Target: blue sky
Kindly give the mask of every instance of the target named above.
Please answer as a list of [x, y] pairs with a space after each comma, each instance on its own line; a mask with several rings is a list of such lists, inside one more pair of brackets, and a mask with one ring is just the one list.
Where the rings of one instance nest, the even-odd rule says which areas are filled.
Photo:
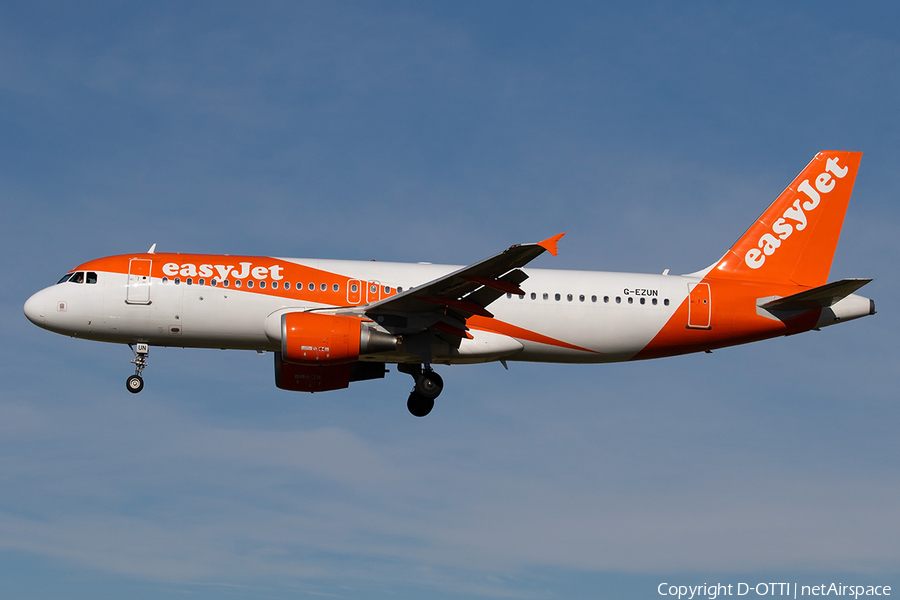
[[[158, 3], [146, 6], [29, 2], [0, 6], [0, 241], [5, 281], [0, 297], [0, 592], [4, 597], [535, 598], [655, 597], [660, 582], [839, 581], [900, 586], [898, 287], [900, 46], [893, 3], [646, 3], [637, 8], [595, 3]], [[414, 420], [404, 406], [411, 380], [403, 374], [312, 397], [274, 389], [270, 354], [174, 349], [154, 350], [141, 395], [127, 395], [128, 348], [64, 338], [33, 327], [21, 313], [25, 299], [83, 260], [149, 248], [170, 251], [470, 263], [515, 244], [567, 231], [558, 256], [538, 259], [541, 267], [680, 273], [701, 269], [716, 260], [816, 152], [829, 148], [865, 152], [830, 278], [875, 277], [863, 292], [876, 300], [879, 314], [841, 327], [698, 356], [607, 366], [495, 365], [443, 368], [446, 389], [431, 417]]]

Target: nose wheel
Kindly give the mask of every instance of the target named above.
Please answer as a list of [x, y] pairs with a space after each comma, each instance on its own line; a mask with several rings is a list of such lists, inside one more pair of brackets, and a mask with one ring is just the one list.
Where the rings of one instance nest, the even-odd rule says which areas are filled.
[[135, 365], [135, 373], [127, 378], [126, 383], [126, 387], [128, 391], [135, 394], [140, 392], [144, 386], [144, 382], [141, 375], [148, 364], [149, 346], [145, 343], [138, 343], [133, 346], [129, 343], [129, 347], [132, 351], [135, 357], [130, 362]]
[[397, 369], [412, 376], [414, 380], [414, 386], [408, 398], [407, 405], [409, 411], [413, 416], [420, 417], [427, 416], [433, 408], [435, 399], [439, 396], [443, 388], [443, 381], [440, 375], [432, 370], [430, 365], [425, 365], [424, 369], [419, 365], [408, 365], [400, 364]]

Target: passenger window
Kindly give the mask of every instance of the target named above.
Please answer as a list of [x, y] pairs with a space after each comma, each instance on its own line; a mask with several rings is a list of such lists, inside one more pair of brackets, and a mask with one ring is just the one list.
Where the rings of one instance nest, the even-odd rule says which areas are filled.
[[191, 279], [190, 277], [186, 279], [186, 284], [188, 285], [192, 285], [193, 283], [192, 277]]
[[664, 305], [667, 306], [669, 305], [669, 299], [664, 299]]
[[97, 274], [94, 272], [87, 272], [86, 277], [86, 283], [89, 284], [96, 284], [97, 282]]
[[506, 293], [506, 297], [509, 299], [511, 299], [512, 295], [511, 293]]
[[273, 290], [278, 288], [278, 283], [277, 281], [273, 281], [271, 286]]
[[164, 284], [168, 283], [169, 280], [168, 277], [166, 277], [164, 276], [161, 281], [162, 281], [163, 285]]
[[72, 283], [81, 284], [84, 282], [84, 272], [76, 272], [69, 281]]
[[[332, 290], [335, 292], [339, 292], [340, 288], [339, 284], [333, 284], [332, 286]], [[385, 293], [387, 293], [389, 289], [390, 288], [385, 288]]]
[[201, 278], [198, 280], [198, 284], [201, 286], [204, 286], [205, 284], [205, 279]]
[[297, 282], [296, 284], [296, 288], [298, 291], [302, 291], [303, 287], [303, 285], [301, 282]]
[[403, 292], [403, 288], [402, 287], [398, 287], [397, 289], [397, 293], [401, 293]]
[[216, 287], [218, 283], [216, 279], [212, 279], [211, 282], [210, 282], [213, 287]]
[[617, 295], [616, 299], [615, 299], [617, 304], [620, 304], [621, 302], [621, 297], [618, 297]]
[[567, 294], [567, 301], [571, 302], [573, 299], [573, 295], [571, 294]]
[[633, 304], [633, 297], [629, 296], [627, 301], [628, 301], [629, 304]]
[[[240, 288], [242, 285], [242, 281], [240, 280], [235, 280], [234, 287], [236, 288]], [[248, 285], [248, 287], [253, 287], [249, 285]]]
[[580, 295], [579, 297], [579, 301], [582, 302], [586, 301], [585, 300], [585, 296], [584, 295]]
[[[375, 294], [378, 290], [377, 285], [371, 285], [370, 288], [370, 293]], [[324, 283], [321, 290], [325, 292], [326, 287]]]
[[351, 284], [350, 288], [351, 292], [355, 293], [358, 291], [358, 287], [357, 284]]
[[[384, 286], [383, 291], [386, 294], [390, 294], [391, 292], [391, 287], [389, 286]], [[335, 291], [338, 291], [338, 287], [336, 284], [335, 289]]]
[[549, 297], [548, 293], [543, 293], [542, 297], [544, 301], [549, 299]]
[[[254, 283], [253, 280], [248, 280], [246, 286], [247, 284], [247, 288], [252, 288], [254, 287]], [[236, 288], [240, 282], [236, 280], [235, 283]]]
[[535, 300], [537, 296], [536, 293], [532, 292], [530, 295], [531, 299], [534, 300]]
[[228, 287], [229, 285], [229, 281], [230, 280], [226, 279], [222, 281], [223, 288], [224, 287]]
[[181, 282], [179, 277], [175, 277], [174, 282], [177, 285], [181, 284], [179, 283]]
[[308, 286], [308, 290], [311, 291], [315, 291], [315, 284], [313, 283], [309, 283]]
[[641, 297], [640, 300], [640, 304], [644, 305], [646, 300], [644, 297]]
[[518, 296], [520, 300], [525, 298], [525, 294], [521, 294]]
[[555, 294], [555, 299], [556, 301], [560, 301], [561, 299], [561, 295], [558, 293]]
[[67, 282], [73, 275], [72, 273], [68, 273], [62, 277], [57, 283], [57, 285]]
[[654, 305], [654, 306], [658, 304], [658, 302], [657, 298], [653, 298], [652, 301], [652, 305]]
[[259, 286], [262, 290], [263, 289], [266, 287], [266, 281], [261, 281], [259, 282]]
[[595, 303], [597, 302], [597, 297], [596, 295], [592, 295], [591, 297], [591, 301]]

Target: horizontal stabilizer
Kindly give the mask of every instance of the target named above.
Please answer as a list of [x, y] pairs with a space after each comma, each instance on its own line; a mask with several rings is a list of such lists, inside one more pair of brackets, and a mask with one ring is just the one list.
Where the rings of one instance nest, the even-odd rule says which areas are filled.
[[789, 296], [768, 301], [759, 307], [767, 310], [798, 311], [830, 307], [873, 280], [866, 278], [847, 278]]

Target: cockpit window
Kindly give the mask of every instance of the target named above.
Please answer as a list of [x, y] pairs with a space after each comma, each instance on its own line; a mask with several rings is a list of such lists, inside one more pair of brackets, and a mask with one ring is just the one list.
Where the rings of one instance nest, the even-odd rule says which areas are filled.
[[97, 282], [97, 274], [94, 272], [87, 272], [86, 275], [86, 283], [89, 284], [96, 284]]
[[80, 284], [84, 283], [84, 277], [85, 273], [80, 271], [75, 273], [74, 273], [69, 281], [69, 282], [73, 283]]
[[74, 274], [70, 273], [68, 273], [62, 277], [57, 283], [57, 285], [60, 284], [67, 282], [72, 276]]

